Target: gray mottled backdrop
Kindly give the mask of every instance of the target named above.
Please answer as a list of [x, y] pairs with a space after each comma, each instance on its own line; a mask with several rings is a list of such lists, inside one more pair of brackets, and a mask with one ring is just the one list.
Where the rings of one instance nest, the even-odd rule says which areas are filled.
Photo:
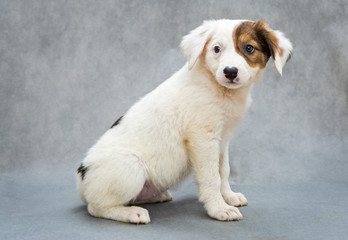
[[[348, 175], [348, 2], [344, 1], [191, 1], [184, 0], [174, 1], [62, 1], [0, 0], [0, 172], [6, 180], [28, 182], [23, 176], [32, 176], [34, 182], [63, 181], [70, 197], [75, 200], [74, 183], [74, 172], [86, 151], [131, 105], [179, 69], [186, 62], [178, 47], [182, 37], [205, 20], [225, 18], [258, 20], [263, 18], [273, 28], [283, 31], [294, 45], [294, 54], [290, 62], [286, 65], [281, 78], [270, 60], [263, 78], [253, 89], [253, 103], [245, 119], [234, 136], [230, 146], [230, 160], [232, 168], [231, 182], [251, 186], [270, 183], [290, 184], [344, 183], [346, 191]], [[8, 197], [14, 186], [6, 184], [1, 187]], [[13, 198], [9, 197], [4, 202], [12, 203]]]

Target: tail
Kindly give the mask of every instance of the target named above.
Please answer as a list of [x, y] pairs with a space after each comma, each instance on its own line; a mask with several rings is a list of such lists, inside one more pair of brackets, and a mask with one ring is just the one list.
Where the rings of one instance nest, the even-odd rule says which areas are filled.
[[84, 185], [83, 181], [85, 177], [85, 175], [87, 171], [87, 167], [84, 167], [82, 162], [81, 164], [77, 170], [76, 175], [77, 190], [82, 201], [87, 204], [87, 202], [84, 195]]

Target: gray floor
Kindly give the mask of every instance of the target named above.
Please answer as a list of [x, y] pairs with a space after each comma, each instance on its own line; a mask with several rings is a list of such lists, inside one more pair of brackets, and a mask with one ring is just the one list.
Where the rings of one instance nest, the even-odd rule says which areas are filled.
[[[348, 59], [348, 5], [346, 1], [208, 1], [100, 1], [66, 1], [0, 0], [0, 239], [195, 239], [348, 239]], [[181, 38], [204, 20], [221, 18], [264, 19], [272, 28], [282, 30], [294, 45], [294, 55], [285, 67], [281, 79], [270, 60], [263, 78], [253, 89], [253, 104], [230, 144], [230, 160], [232, 168], [231, 182], [234, 190], [245, 193], [250, 205], [241, 209], [244, 219], [238, 222], [220, 222], [210, 219], [197, 199], [196, 189], [191, 177], [179, 188], [172, 191], [174, 200], [168, 203], [144, 206], [150, 211], [152, 224], [136, 226], [90, 217], [76, 193], [74, 173], [86, 151], [106, 129], [136, 101], [180, 68], [185, 61], [178, 48]]]
[[330, 183], [274, 184], [249, 185], [235, 186], [235, 190], [243, 192], [248, 198], [250, 206], [239, 208], [244, 216], [243, 221], [233, 222], [220, 222], [209, 218], [204, 209], [197, 199], [196, 189], [191, 178], [179, 188], [173, 191], [173, 201], [167, 203], [147, 205], [142, 205], [149, 210], [152, 221], [150, 225], [131, 225], [114, 221], [94, 218], [88, 215], [86, 208], [77, 196], [72, 182], [74, 177], [62, 173], [46, 176], [38, 176], [32, 172], [24, 174], [3, 174], [0, 178], [1, 206], [1, 216], [0, 235], [1, 239], [253, 239], [257, 240], [290, 239], [348, 239], [348, 210], [347, 206], [348, 198], [347, 183]]

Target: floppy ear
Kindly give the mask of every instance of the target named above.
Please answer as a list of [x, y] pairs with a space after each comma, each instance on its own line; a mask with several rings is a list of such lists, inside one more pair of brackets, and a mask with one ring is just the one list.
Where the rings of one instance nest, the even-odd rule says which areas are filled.
[[277, 70], [282, 76], [282, 70], [286, 62], [290, 59], [292, 52], [293, 48], [291, 43], [289, 39], [286, 38], [282, 32], [272, 30], [267, 24], [266, 25], [262, 19], [255, 24], [260, 27], [262, 26], [266, 31], [263, 34], [268, 45], [270, 52]]
[[204, 21], [202, 25], [191, 31], [188, 35], [184, 36], [180, 45], [184, 56], [185, 56], [186, 60], [187, 58], [189, 70], [191, 70], [198, 58], [202, 52], [208, 40], [211, 36], [214, 28], [213, 27], [215, 21], [211, 20], [213, 21]]
[[274, 31], [274, 33], [278, 39], [278, 49], [274, 51], [274, 56], [272, 56], [274, 60], [275, 65], [281, 76], [282, 74], [282, 68], [291, 57], [293, 48], [291, 42], [286, 38], [282, 32], [278, 31]]

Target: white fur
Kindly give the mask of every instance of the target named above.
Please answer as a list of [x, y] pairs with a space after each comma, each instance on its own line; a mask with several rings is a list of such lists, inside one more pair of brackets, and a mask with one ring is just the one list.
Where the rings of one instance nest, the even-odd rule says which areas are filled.
[[[263, 70], [251, 68], [244, 59], [233, 50], [232, 31], [242, 20], [220, 20], [218, 21], [208, 21], [183, 38], [181, 46], [188, 63], [171, 77], [131, 107], [118, 125], [108, 130], [89, 151], [82, 164], [87, 168], [83, 181], [78, 173], [78, 189], [81, 199], [87, 203], [89, 213], [94, 216], [135, 223], [150, 223], [150, 218], [146, 209], [138, 207], [130, 207], [126, 205], [133, 202], [171, 201], [171, 194], [166, 190], [178, 184], [193, 170], [197, 184], [200, 198], [211, 217], [220, 220], [238, 220], [243, 217], [235, 206], [247, 205], [247, 200], [242, 194], [232, 192], [228, 182], [229, 173], [228, 142], [234, 130], [248, 108], [250, 101], [249, 93], [253, 84], [260, 78]], [[237, 65], [240, 72], [240, 82], [232, 86], [221, 73], [223, 67]], [[211, 48], [218, 42], [224, 49], [219, 57], [215, 55]], [[151, 196], [137, 199], [140, 192]], [[205, 47], [206, 53], [202, 54]]]

